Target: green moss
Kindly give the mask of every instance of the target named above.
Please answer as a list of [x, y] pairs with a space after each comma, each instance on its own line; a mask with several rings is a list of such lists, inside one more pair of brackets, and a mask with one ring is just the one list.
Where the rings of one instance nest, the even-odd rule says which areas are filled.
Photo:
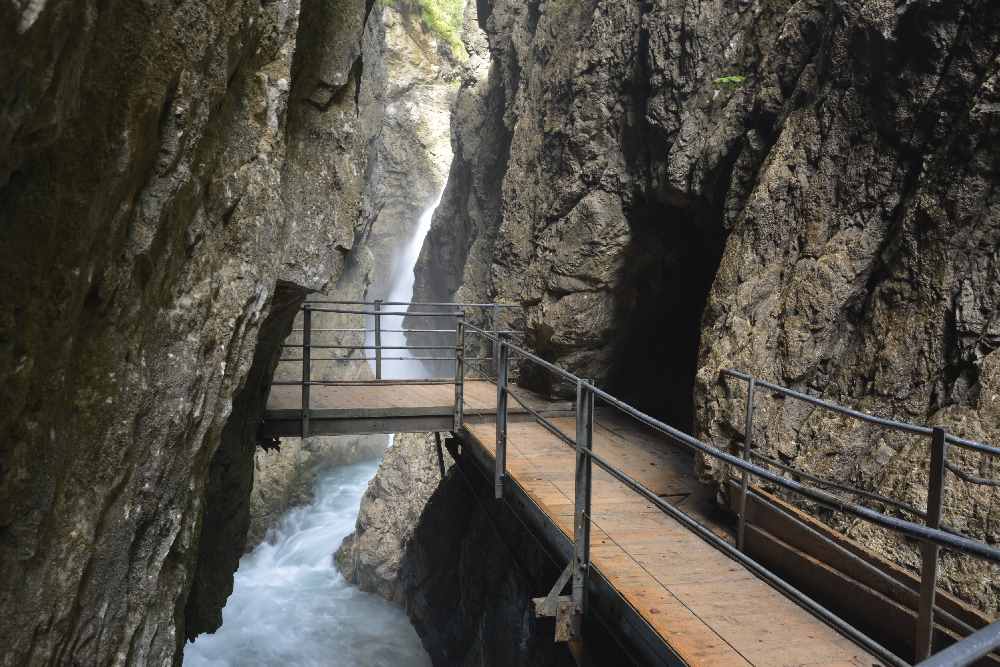
[[466, 0], [381, 0], [393, 3], [402, 10], [419, 10], [423, 25], [440, 39], [448, 44], [455, 55], [461, 57], [465, 55], [465, 51], [461, 38], [465, 5]]
[[736, 88], [742, 85], [745, 81], [746, 77], [739, 75], [730, 75], [721, 77], [715, 79], [714, 82], [717, 86], [725, 88]]

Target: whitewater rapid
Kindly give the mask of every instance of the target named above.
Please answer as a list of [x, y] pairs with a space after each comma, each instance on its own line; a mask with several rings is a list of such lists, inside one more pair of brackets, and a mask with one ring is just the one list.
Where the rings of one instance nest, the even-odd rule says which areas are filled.
[[[376, 471], [378, 459], [341, 467], [319, 476], [311, 505], [291, 510], [263, 543], [241, 559], [234, 583], [234, 591], [223, 610], [223, 626], [213, 635], [203, 635], [184, 649], [185, 667], [249, 667], [287, 665], [301, 667], [336, 665], [367, 667], [428, 667], [431, 662], [403, 611], [379, 597], [362, 592], [346, 582], [334, 565], [333, 555], [345, 537], [353, 531], [363, 494]], [[421, 216], [415, 232], [398, 260], [397, 271], [386, 302], [411, 302], [414, 285], [414, 269], [441, 194]], [[383, 361], [383, 378], [426, 378], [427, 368], [406, 350], [395, 350], [384, 355], [407, 357], [401, 361]], [[389, 332], [382, 335], [383, 346], [406, 346], [404, 334]], [[403, 316], [384, 316], [381, 321], [384, 329], [402, 329]], [[404, 307], [386, 307], [398, 312]], [[390, 448], [394, 437], [387, 438]]]
[[403, 610], [376, 596], [365, 593], [345, 581], [334, 565], [333, 554], [354, 527], [362, 496], [379, 463], [373, 460], [339, 467], [319, 477], [312, 504], [292, 510], [282, 520], [269, 539], [242, 558], [235, 579], [234, 591], [223, 611], [223, 626], [213, 635], [203, 635], [185, 648], [184, 667], [244, 667], [290, 665], [298, 666], [425, 667], [431, 663]]

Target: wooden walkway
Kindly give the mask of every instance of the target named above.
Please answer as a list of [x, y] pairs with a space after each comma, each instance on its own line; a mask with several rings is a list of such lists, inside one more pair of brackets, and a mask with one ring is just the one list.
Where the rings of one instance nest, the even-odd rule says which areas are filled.
[[[452, 431], [455, 397], [455, 384], [446, 382], [433, 382], [387, 380], [338, 383], [334, 385], [315, 385], [310, 388], [311, 435], [331, 435], [444, 431]], [[278, 385], [271, 388], [261, 434], [283, 437], [301, 437], [302, 390], [300, 386]], [[496, 415], [497, 385], [483, 380], [466, 380], [464, 384], [464, 413], [469, 416]], [[551, 414], [555, 411], [572, 412], [572, 403], [553, 403], [524, 390], [520, 390], [532, 408]], [[527, 413], [512, 400], [508, 412], [514, 415]]]
[[[591, 547], [591, 563], [656, 636], [687, 665], [820, 666], [876, 666], [880, 662], [596, 466], [593, 471]], [[443, 431], [453, 430], [455, 388], [452, 383], [382, 381], [311, 387], [309, 432], [313, 435]], [[692, 456], [665, 438], [616, 413], [599, 412], [595, 422], [594, 447], [609, 463], [727, 539], [731, 537], [727, 521], [712, 496], [713, 491], [694, 478]], [[509, 405], [507, 460], [509, 476], [566, 538], [573, 539], [575, 452], [533, 420], [513, 399]], [[466, 380], [464, 391], [464, 426], [458, 435], [463, 442], [482, 449], [483, 459], [491, 461], [495, 453], [496, 386], [490, 382]], [[302, 435], [301, 386], [274, 386], [271, 391], [263, 432], [284, 437]], [[512, 389], [569, 436], [575, 435], [573, 404], [549, 401], [513, 385]]]
[[[637, 495], [598, 467], [593, 468], [591, 562], [609, 582], [681, 659], [690, 665], [819, 666], [874, 666], [880, 662]], [[620, 417], [601, 414], [595, 423], [594, 446], [610, 463], [721, 534], [728, 532], [707, 489], [692, 476], [692, 458], [666, 441]], [[508, 474], [570, 540], [573, 534], [575, 452], [535, 422], [512, 420], [508, 426]], [[490, 419], [468, 419], [462, 432], [493, 455], [495, 450], [495, 423]], [[568, 435], [574, 434], [575, 420], [568, 418], [552, 420]]]

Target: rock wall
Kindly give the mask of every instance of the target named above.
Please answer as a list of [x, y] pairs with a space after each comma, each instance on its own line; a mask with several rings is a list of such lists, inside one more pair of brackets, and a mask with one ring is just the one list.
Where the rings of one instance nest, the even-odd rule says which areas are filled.
[[[345, 268], [317, 299], [360, 301], [389, 298], [391, 289], [411, 267], [398, 261], [416, 233], [421, 215], [434, 201], [443, 188], [452, 157], [450, 143], [450, 107], [457, 91], [457, 54], [423, 23], [417, 7], [402, 1], [381, 3], [370, 21], [371, 43], [355, 54], [364, 64], [355, 66], [362, 77], [356, 117], [347, 119], [347, 135], [368, 138], [367, 161], [362, 165], [348, 163], [360, 152], [355, 149], [342, 154], [345, 160], [336, 173], [351, 171], [353, 191], [361, 197], [331, 210], [361, 210], [352, 250], [345, 257]], [[386, 446], [386, 437], [316, 437], [304, 443], [298, 438], [283, 439], [280, 452], [258, 452], [254, 463], [255, 475], [247, 548], [252, 548], [287, 509], [310, 501], [315, 474], [324, 467], [377, 456]], [[321, 331], [325, 329], [359, 329], [372, 326], [369, 318], [316, 311], [313, 316], [313, 344], [366, 345], [364, 334]], [[312, 362], [313, 380], [371, 379], [373, 375], [370, 362]], [[325, 183], [312, 183], [314, 159], [294, 159], [316, 208], [324, 208]], [[301, 379], [301, 363], [283, 360], [275, 375], [280, 380]], [[317, 155], [334, 154], [341, 138], [332, 135], [329, 140], [309, 149]], [[325, 133], [346, 123], [328, 122], [319, 117]], [[301, 357], [298, 349], [288, 349], [282, 357], [289, 360]], [[286, 342], [301, 343], [301, 333], [292, 332]], [[343, 353], [317, 350], [316, 359]], [[367, 350], [347, 353], [349, 357], [372, 356]], [[399, 320], [386, 320], [386, 328], [398, 328]], [[302, 327], [300, 316], [294, 327]], [[350, 127], [360, 123], [361, 131]]]
[[438, 487], [453, 462], [448, 452], [442, 449], [440, 458], [433, 433], [423, 434], [396, 434], [362, 500], [354, 533], [346, 538], [335, 555], [338, 568], [347, 580], [365, 590], [401, 605], [406, 603], [399, 576], [403, 557], [428, 500]]
[[[397, 580], [409, 615], [435, 665], [482, 666], [524, 665], [568, 666], [575, 664], [565, 644], [554, 643], [554, 622], [535, 619], [530, 599], [545, 594], [559, 575], [558, 568], [515, 517], [492, 498], [492, 481], [481, 477], [466, 463], [466, 470], [455, 464], [431, 495], [405, 548]], [[594, 639], [595, 655], [599, 644], [596, 633], [587, 637]], [[614, 664], [599, 657], [597, 664]]]
[[[0, 596], [2, 663], [167, 664], [178, 662], [184, 635], [212, 627], [238, 557], [247, 502], [216, 502], [248, 489], [254, 427], [282, 337], [305, 293], [336, 281], [356, 254], [361, 188], [371, 137], [380, 120], [357, 113], [368, 91], [361, 64], [372, 34], [365, 30], [370, 7], [364, 0], [258, 2], [4, 2], [0, 4], [0, 403]], [[227, 536], [212, 533], [220, 525], [234, 527]]]
[[[471, 58], [455, 108], [453, 138], [456, 161], [418, 269], [417, 298], [504, 301], [522, 305], [530, 343], [538, 353], [598, 382], [652, 413], [723, 447], [735, 447], [742, 438], [741, 387], [719, 379], [719, 370], [729, 366], [875, 412], [924, 423], [943, 422], [963, 436], [1000, 442], [997, 430], [998, 262], [997, 128], [1000, 8], [987, 1], [748, 0], [709, 4], [687, 0], [561, 2], [482, 0], [475, 7], [482, 33], [471, 32]], [[804, 405], [761, 397], [755, 440], [762, 450], [797, 466], [921, 505], [925, 499], [926, 445], [824, 416]], [[997, 542], [999, 495], [949, 478], [945, 522], [979, 538]], [[999, 609], [996, 573], [966, 560], [946, 558], [946, 585], [989, 611]], [[915, 549], [866, 526], [822, 515], [873, 548], [907, 565], [915, 564]], [[999, 465], [951, 450], [953, 458], [971, 472], [996, 479]], [[705, 464], [705, 476], [719, 478], [727, 472]], [[544, 389], [550, 379], [526, 377]]]

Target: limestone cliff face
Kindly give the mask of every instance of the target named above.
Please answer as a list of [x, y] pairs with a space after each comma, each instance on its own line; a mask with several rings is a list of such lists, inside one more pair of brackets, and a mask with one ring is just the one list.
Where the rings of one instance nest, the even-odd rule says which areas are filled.
[[[996, 141], [1000, 67], [1000, 6], [983, 0], [965, 2], [825, 0], [723, 2], [586, 0], [581, 2], [486, 0], [475, 3], [482, 32], [469, 43], [473, 57], [457, 101], [453, 129], [456, 163], [417, 272], [419, 298], [508, 301], [525, 305], [530, 342], [539, 353], [605, 385], [645, 409], [720, 446], [732, 447], [742, 438], [741, 387], [719, 380], [719, 369], [733, 365], [765, 378], [900, 419], [946, 423], [961, 435], [998, 442], [998, 273], [1000, 230]], [[923, 505], [927, 444], [875, 432], [787, 401], [762, 397], [755, 439], [763, 450], [797, 466]], [[993, 543], [998, 539], [998, 493], [949, 479], [946, 522]], [[947, 561], [947, 585], [989, 610], [997, 610], [996, 578], [977, 565]], [[903, 563], [915, 563], [914, 550], [867, 528], [837, 520], [837, 526]], [[997, 478], [999, 466], [952, 450], [953, 459], [977, 474]], [[706, 465], [706, 476], [726, 474]]]
[[405, 598], [399, 576], [403, 557], [428, 500], [438, 487], [453, 462], [447, 451], [442, 451], [439, 458], [433, 434], [397, 434], [392, 445], [386, 452], [375, 477], [370, 483], [362, 500], [354, 533], [346, 538], [336, 553], [337, 566], [346, 579], [366, 591], [376, 593], [388, 600], [404, 606]]
[[171, 664], [186, 633], [212, 627], [242, 546], [255, 427], [280, 344], [307, 289], [320, 289], [345, 272], [359, 227], [360, 186], [372, 130], [357, 115], [367, 91], [360, 62], [372, 36], [366, 27], [370, 7], [362, 0], [296, 2], [5, 2], [0, 2], [0, 382], [0, 603], [3, 664]]
[[[442, 190], [451, 160], [449, 110], [457, 90], [456, 57], [423, 22], [414, 7], [404, 0], [380, 4], [369, 22], [370, 42], [361, 52], [350, 52], [363, 63], [354, 65], [362, 76], [357, 113], [344, 121], [361, 129], [347, 130], [347, 135], [368, 139], [367, 160], [359, 163], [360, 146], [338, 153], [337, 136], [310, 149], [317, 155], [341, 155], [343, 162], [335, 173], [350, 172], [353, 192], [361, 197], [332, 208], [329, 215], [361, 207], [352, 250], [345, 253], [345, 268], [318, 298], [357, 301], [389, 298], [391, 288], [411, 267], [398, 262], [416, 232], [420, 217]], [[376, 456], [386, 447], [386, 435], [362, 438], [312, 437], [304, 444], [299, 438], [284, 439], [280, 452], [256, 453], [248, 548], [254, 547], [287, 508], [309, 501], [316, 472], [329, 466]], [[364, 334], [327, 331], [323, 329], [360, 329], [372, 325], [369, 318], [316, 311], [313, 315], [313, 343], [332, 345], [365, 345]], [[314, 380], [372, 379], [373, 375], [369, 362], [313, 362], [311, 371]], [[316, 209], [325, 210], [326, 184], [314, 180], [316, 160], [297, 157], [289, 163], [304, 182]], [[277, 379], [298, 380], [301, 376], [299, 349], [288, 349], [276, 372]], [[317, 114], [323, 133], [332, 133], [339, 123]], [[301, 343], [301, 333], [292, 332], [286, 342]], [[372, 356], [369, 351], [350, 352], [351, 357]], [[398, 328], [399, 321], [386, 320], [386, 328]], [[343, 353], [315, 354], [317, 359]]]

